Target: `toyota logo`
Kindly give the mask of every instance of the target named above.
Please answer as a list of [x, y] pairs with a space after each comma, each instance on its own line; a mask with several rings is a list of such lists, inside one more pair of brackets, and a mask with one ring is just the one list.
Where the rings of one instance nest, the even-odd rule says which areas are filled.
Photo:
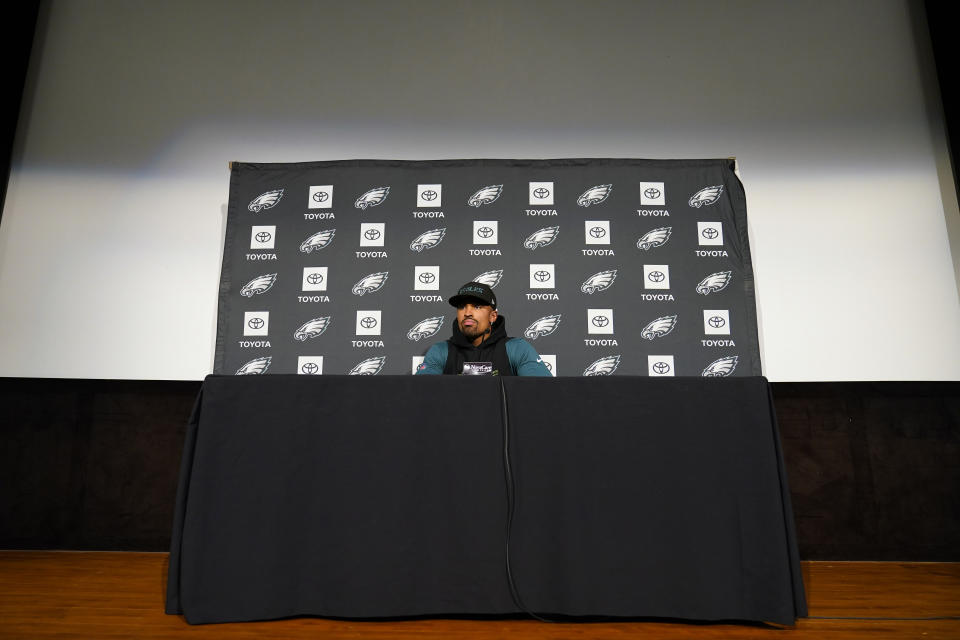
[[665, 274], [659, 271], [651, 271], [648, 275], [648, 279], [653, 282], [663, 282], [665, 279]]
[[596, 226], [589, 229], [589, 234], [594, 238], [603, 238], [606, 234], [606, 230], [602, 227]]
[[312, 362], [308, 362], [303, 364], [301, 368], [301, 372], [305, 374], [316, 374], [319, 369], [318, 365]]
[[367, 229], [364, 233], [364, 237], [368, 240], [375, 240], [380, 238], [381, 234], [379, 230], [375, 229]]
[[431, 201], [435, 200], [438, 196], [437, 192], [432, 190], [426, 190], [421, 193], [421, 199], [425, 201]]
[[268, 232], [262, 231], [255, 234], [255, 238], [257, 242], [264, 243], [268, 242], [273, 236]]
[[541, 283], [550, 280], [551, 276], [549, 272], [545, 270], [539, 270], [534, 273], [534, 279]]
[[597, 327], [604, 327], [608, 325], [610, 321], [608, 317], [601, 315], [597, 315], [592, 318], [591, 321], [592, 324]]
[[644, 192], [645, 197], [649, 199], [656, 199], [661, 196], [661, 192], [659, 189], [650, 187], [652, 188], [647, 188]]
[[319, 203], [327, 201], [329, 198], [329, 194], [324, 191], [320, 191], [313, 193], [312, 198], [314, 201]]
[[725, 326], [726, 322], [723, 317], [717, 316], [713, 316], [708, 319], [709, 325], [714, 328], [719, 328]]
[[538, 199], [543, 199], [547, 198], [550, 194], [550, 190], [544, 187], [540, 187], [533, 190], [533, 195]]
[[477, 229], [477, 235], [482, 238], [489, 238], [493, 236], [494, 230], [489, 227], [485, 226]]
[[265, 324], [263, 319], [258, 317], [254, 317], [249, 320], [247, 324], [252, 329], [261, 329]]
[[664, 374], [670, 371], [670, 367], [668, 363], [659, 361], [652, 365], [653, 371], [658, 374]]
[[702, 229], [701, 235], [707, 239], [714, 239], [718, 237], [719, 233], [717, 229], [709, 227]]
[[377, 320], [373, 317], [368, 316], [364, 317], [360, 320], [360, 325], [364, 328], [368, 329], [373, 328], [377, 326]]
[[432, 283], [436, 280], [436, 276], [432, 273], [428, 272], [424, 272], [419, 274], [418, 278], [421, 283], [428, 284]]
[[306, 278], [307, 283], [314, 285], [320, 284], [324, 279], [321, 273], [310, 273]]

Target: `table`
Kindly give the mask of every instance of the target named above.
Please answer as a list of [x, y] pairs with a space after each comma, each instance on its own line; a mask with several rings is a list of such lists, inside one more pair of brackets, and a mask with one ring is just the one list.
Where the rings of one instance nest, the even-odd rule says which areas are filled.
[[302, 615], [355, 618], [462, 615], [508, 615], [531, 610], [545, 616], [653, 617], [698, 620], [757, 620], [788, 624], [807, 613], [785, 472], [767, 380], [760, 378], [555, 378], [271, 375], [207, 377], [198, 398], [185, 443], [171, 548], [166, 611], [196, 623], [260, 620]]

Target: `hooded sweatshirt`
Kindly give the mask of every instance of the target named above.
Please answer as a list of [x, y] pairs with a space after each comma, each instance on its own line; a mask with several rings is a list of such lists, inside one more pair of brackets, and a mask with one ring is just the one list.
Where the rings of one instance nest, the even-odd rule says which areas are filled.
[[457, 322], [453, 322], [453, 335], [447, 342], [449, 346], [447, 358], [443, 374], [461, 374], [465, 362], [492, 362], [494, 375], [515, 375], [510, 364], [506, 349], [506, 344], [509, 339], [506, 333], [504, 316], [499, 316], [491, 326], [491, 330], [477, 347], [473, 345], [472, 340], [463, 335], [460, 330]]
[[446, 341], [432, 345], [426, 354], [423, 363], [417, 366], [416, 375], [461, 374], [464, 362], [491, 362], [496, 375], [540, 376], [545, 377], [553, 375], [531, 344], [522, 338], [511, 338], [507, 336], [505, 326], [505, 316], [500, 315], [492, 325], [490, 334], [476, 347], [461, 333], [456, 322], [453, 323], [453, 336]]

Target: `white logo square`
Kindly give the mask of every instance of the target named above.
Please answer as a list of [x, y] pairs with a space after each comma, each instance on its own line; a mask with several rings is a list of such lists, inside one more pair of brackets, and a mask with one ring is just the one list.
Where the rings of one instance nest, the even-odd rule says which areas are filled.
[[304, 375], [322, 375], [323, 367], [323, 356], [299, 356], [297, 363], [297, 374]]
[[304, 267], [302, 281], [302, 291], [327, 291], [328, 267], [323, 267]]
[[697, 222], [698, 240], [699, 245], [716, 246], [724, 245], [722, 225], [720, 222]]
[[729, 310], [708, 310], [703, 310], [704, 324], [704, 333], [708, 335], [730, 335], [730, 325]]
[[645, 264], [643, 267], [644, 279], [644, 289], [670, 289], [669, 265], [649, 265]]
[[319, 186], [309, 186], [308, 209], [331, 209], [333, 200], [333, 185], [323, 185]]
[[498, 221], [481, 221], [475, 220], [473, 223], [473, 244], [498, 244]]
[[614, 334], [613, 309], [587, 309], [587, 324], [588, 334]]
[[356, 335], [381, 335], [381, 310], [358, 310], [356, 318]]
[[551, 289], [555, 287], [555, 264], [529, 264], [529, 286], [533, 289]]
[[587, 220], [584, 222], [585, 228], [585, 244], [590, 245], [610, 245], [610, 222], [607, 220], [597, 221], [599, 220]]
[[417, 197], [417, 208], [437, 208], [441, 207], [442, 195], [442, 184], [418, 184]]
[[422, 364], [425, 359], [425, 356], [412, 356], [412, 373], [414, 376], [417, 372], [418, 367]]
[[361, 223], [360, 228], [360, 246], [384, 246], [385, 238], [385, 223]]
[[674, 365], [674, 355], [648, 355], [648, 375], [654, 377], [675, 376]]
[[554, 205], [554, 182], [529, 182], [529, 205]]
[[549, 355], [541, 354], [540, 358], [550, 371], [552, 376], [557, 377], [557, 370], [556, 355]]
[[251, 240], [250, 249], [274, 249], [275, 245], [276, 225], [267, 225], [265, 226], [251, 226]]
[[665, 206], [665, 191], [663, 182], [640, 182], [640, 202], [641, 206]]
[[437, 291], [440, 287], [440, 266], [415, 266], [414, 275], [414, 290], [429, 291]]
[[251, 311], [249, 312], [244, 312], [244, 327], [243, 336], [267, 336], [269, 325], [269, 311]]

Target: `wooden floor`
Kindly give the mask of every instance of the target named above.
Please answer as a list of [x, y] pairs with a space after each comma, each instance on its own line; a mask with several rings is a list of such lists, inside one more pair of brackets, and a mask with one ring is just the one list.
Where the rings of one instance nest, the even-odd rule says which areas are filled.
[[[644, 636], [654, 638], [828, 638], [832, 639], [889, 638], [960, 639], [960, 563], [865, 563], [803, 562], [810, 617], [788, 628], [757, 625], [639, 622], [550, 624], [532, 620], [418, 620], [398, 622], [362, 622], [308, 618], [256, 623], [190, 626], [181, 617], [163, 614], [168, 554], [150, 553], [0, 551], [0, 638], [34, 639], [53, 638], [329, 638], [425, 638], [438, 640], [451, 638], [572, 639], [618, 639]], [[955, 619], [920, 620], [947, 617]]]

